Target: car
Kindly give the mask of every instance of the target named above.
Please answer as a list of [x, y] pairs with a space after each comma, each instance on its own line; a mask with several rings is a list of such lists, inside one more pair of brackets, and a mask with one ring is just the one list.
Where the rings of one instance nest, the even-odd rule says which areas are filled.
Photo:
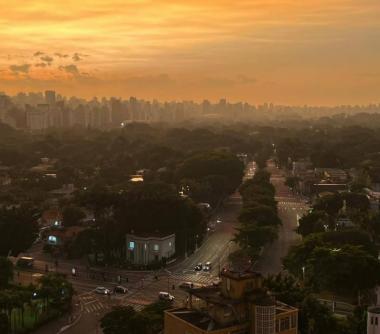
[[169, 293], [167, 292], [159, 292], [158, 298], [161, 300], [170, 301], [174, 301], [175, 297]]
[[218, 224], [222, 223], [222, 221], [219, 217], [216, 221], [217, 225]]
[[117, 293], [124, 294], [128, 293], [128, 289], [125, 287], [118, 285], [120, 286], [116, 286], [114, 289], [114, 292]]
[[204, 266], [203, 265], [203, 270], [206, 271], [210, 271], [211, 269], [211, 262], [206, 262]]
[[104, 287], [97, 287], [95, 290], [95, 291], [97, 294], [110, 295], [111, 293], [112, 292], [108, 289]]
[[202, 263], [198, 263], [194, 268], [195, 271], [201, 271], [203, 267]]
[[179, 287], [179, 288], [184, 289], [192, 289], [194, 286], [195, 285], [191, 282], [184, 282], [180, 284]]

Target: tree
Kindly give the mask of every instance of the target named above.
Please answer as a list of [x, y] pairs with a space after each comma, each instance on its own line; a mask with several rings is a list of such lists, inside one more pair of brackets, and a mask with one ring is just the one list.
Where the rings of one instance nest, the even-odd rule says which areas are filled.
[[299, 309], [299, 318], [298, 327], [301, 334], [333, 334], [337, 333], [337, 323], [331, 312], [327, 307], [323, 305], [314, 297], [312, 295], [308, 289], [300, 285], [298, 281], [293, 276], [287, 275], [279, 274], [275, 276], [268, 276], [263, 283], [266, 288], [279, 300]]
[[264, 205], [258, 205], [247, 207], [243, 207], [238, 218], [240, 222], [245, 224], [254, 223], [258, 225], [265, 226], [277, 226], [281, 224], [281, 221], [278, 216], [276, 208]]
[[314, 209], [317, 210], [326, 212], [328, 215], [332, 216], [336, 216], [342, 208], [343, 206], [343, 202], [342, 198], [340, 194], [328, 194], [324, 196], [318, 199], [318, 200], [314, 206]]
[[38, 294], [44, 298], [46, 308], [50, 304], [59, 309], [66, 309], [70, 306], [73, 292], [72, 284], [65, 279], [64, 275], [57, 273], [49, 273], [40, 278], [39, 284], [40, 282], [39, 290]]
[[314, 249], [306, 263], [306, 267], [307, 277], [311, 284], [318, 289], [325, 289], [347, 295], [358, 295], [359, 291], [364, 291], [374, 288], [380, 281], [380, 264], [377, 258], [366, 252], [361, 247], [355, 246], [347, 245], [340, 248], [334, 249], [323, 247], [317, 247]]
[[63, 225], [66, 227], [72, 226], [79, 225], [82, 219], [85, 218], [85, 214], [79, 207], [72, 205], [65, 207], [62, 214], [63, 214]]
[[11, 261], [9, 259], [4, 257], [0, 257], [0, 289], [5, 288], [7, 287], [9, 282], [13, 277], [13, 265]]
[[138, 332], [137, 329], [138, 323], [135, 322], [137, 313], [131, 306], [117, 306], [119, 307], [114, 307], [112, 311], [106, 314], [101, 320], [101, 327], [104, 334], [122, 334], [126, 333], [133, 334], [143, 334], [143, 332]]
[[0, 313], [0, 333], [8, 334], [10, 330], [10, 327], [8, 317], [5, 313]]
[[303, 216], [299, 221], [299, 225], [297, 231], [300, 234], [304, 237], [313, 233], [315, 233], [324, 232], [329, 225], [329, 219], [328, 215], [324, 212], [315, 210]]
[[285, 185], [292, 189], [296, 189], [298, 185], [299, 178], [298, 177], [290, 176], [291, 177], [287, 177], [285, 181]]
[[164, 318], [164, 311], [172, 306], [169, 302], [161, 302], [161, 301], [149, 305], [139, 312], [137, 312], [130, 306], [120, 306], [113, 308], [113, 310], [105, 315], [101, 320], [101, 324], [104, 334], [122, 334], [126, 333], [131, 334], [155, 334], [161, 332], [163, 328]]
[[38, 215], [36, 209], [23, 205], [19, 207], [5, 208], [0, 208], [0, 255], [7, 256], [11, 253], [12, 255], [16, 256], [21, 252], [29, 248], [37, 236], [38, 230], [37, 221]]

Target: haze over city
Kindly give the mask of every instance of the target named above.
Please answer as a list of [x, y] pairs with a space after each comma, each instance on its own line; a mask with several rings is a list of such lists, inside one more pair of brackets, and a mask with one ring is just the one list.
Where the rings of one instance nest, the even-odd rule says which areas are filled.
[[48, 0], [0, 0], [0, 334], [380, 334], [380, 0]]
[[148, 99], [172, 100], [207, 99], [214, 101], [225, 98], [235, 102], [324, 105], [377, 103], [380, 83], [380, 44], [379, 27], [380, 3], [375, 0], [322, 0], [300, 1], [293, 0], [271, 1], [256, 0], [246, 1], [147, 1], [143, 0], [111, 1], [24, 1], [2, 1], [0, 3], [3, 10], [0, 16], [0, 90], [10, 94], [22, 91], [41, 91], [54, 88], [66, 95], [76, 95], [89, 98], [95, 96], [118, 96], [126, 98], [132, 96]]

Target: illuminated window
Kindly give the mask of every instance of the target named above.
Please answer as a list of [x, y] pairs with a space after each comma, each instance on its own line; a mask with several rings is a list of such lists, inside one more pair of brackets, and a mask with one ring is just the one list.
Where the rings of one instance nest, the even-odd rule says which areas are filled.
[[154, 249], [153, 247], [154, 251], [159, 251], [159, 245], [158, 244], [154, 244]]
[[57, 237], [55, 236], [49, 236], [48, 238], [48, 242], [51, 244], [57, 244]]
[[135, 242], [134, 241], [130, 241], [129, 243], [129, 247], [127, 247], [131, 250], [134, 250], [135, 246]]

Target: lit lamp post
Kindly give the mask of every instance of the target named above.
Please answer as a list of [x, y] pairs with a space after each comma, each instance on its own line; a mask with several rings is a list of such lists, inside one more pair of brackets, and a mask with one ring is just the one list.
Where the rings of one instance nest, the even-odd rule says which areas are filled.
[[304, 267], [303, 265], [302, 270], [303, 281], [305, 281], [305, 265]]

